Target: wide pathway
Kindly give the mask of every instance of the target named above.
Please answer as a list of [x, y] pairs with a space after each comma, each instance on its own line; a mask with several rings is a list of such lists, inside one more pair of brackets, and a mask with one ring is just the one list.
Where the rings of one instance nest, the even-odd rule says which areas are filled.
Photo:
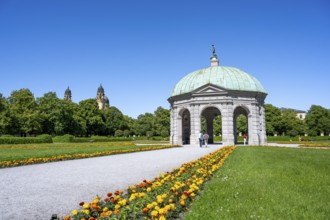
[[41, 219], [49, 220], [52, 214], [58, 214], [61, 216], [68, 214], [74, 209], [79, 208], [79, 201], [91, 202], [96, 195], [103, 197], [109, 192], [113, 192], [118, 189], [124, 190], [129, 186], [139, 183], [144, 179], [152, 180], [160, 174], [178, 167], [182, 164], [201, 157], [220, 148], [222, 145], [212, 145], [207, 148], [201, 148], [197, 146], [188, 145], [180, 148], [176, 148], [151, 151], [108, 156], [42, 164], [32, 165], [12, 168], [0, 169], [0, 219], [15, 219], [19, 220], [26, 219]]

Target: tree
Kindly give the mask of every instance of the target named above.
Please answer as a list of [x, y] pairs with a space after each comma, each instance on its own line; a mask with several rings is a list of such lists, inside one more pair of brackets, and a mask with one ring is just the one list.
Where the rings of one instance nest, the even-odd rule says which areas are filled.
[[[157, 135], [165, 136], [165, 137], [169, 136], [170, 128], [170, 110], [168, 109], [164, 109], [163, 107], [159, 107], [155, 110], [154, 115], [154, 133]], [[167, 135], [167, 136], [164, 135], [168, 134]]]
[[7, 100], [3, 97], [1, 93], [0, 94], [0, 135], [3, 134], [7, 134], [9, 129], [10, 129], [10, 118], [8, 104]]
[[117, 108], [113, 106], [112, 106], [108, 108], [103, 110], [102, 112], [102, 116], [105, 124], [105, 133], [108, 135], [114, 135], [119, 136], [114, 133], [118, 130], [120, 130], [122, 131], [128, 128], [128, 127], [124, 118], [124, 116], [121, 111]]
[[236, 133], [240, 133], [241, 132], [242, 134], [246, 134], [248, 133], [247, 124], [248, 126], [247, 117], [245, 115], [241, 114], [237, 117], [236, 122]]
[[266, 104], [265, 107], [265, 111], [266, 129], [267, 135], [281, 134], [282, 133], [281, 124], [280, 126], [281, 118], [281, 110], [278, 108], [270, 104]]
[[81, 127], [85, 127], [84, 131], [84, 135], [98, 135], [104, 133], [105, 128], [105, 124], [102, 118], [101, 110], [99, 110], [98, 105], [95, 99], [89, 99], [79, 102], [77, 114], [75, 118], [81, 125]]
[[146, 136], [148, 131], [149, 137], [154, 127], [154, 118], [153, 114], [149, 113], [147, 113], [139, 115], [134, 126], [134, 131], [137, 135]]
[[309, 135], [314, 136], [319, 135], [323, 132], [325, 134], [329, 134], [330, 132], [330, 110], [323, 107], [322, 106], [312, 105], [308, 112], [307, 113], [305, 120], [308, 128], [308, 131]]
[[28, 89], [21, 89], [17, 91], [16, 90], [12, 92], [9, 98], [9, 102], [10, 114], [12, 127], [11, 134], [21, 134], [23, 137], [27, 134], [36, 134], [41, 131], [41, 120], [39, 116], [39, 113], [37, 109], [37, 104], [34, 97], [33, 93]]
[[222, 119], [221, 115], [219, 115], [215, 117], [213, 121], [213, 126], [215, 136], [216, 135], [222, 134]]
[[296, 117], [296, 112], [290, 109], [286, 109], [282, 111], [282, 114], [280, 122], [281, 126], [281, 132], [287, 135], [292, 136], [302, 135], [305, 133], [305, 129], [303, 121], [302, 121]]

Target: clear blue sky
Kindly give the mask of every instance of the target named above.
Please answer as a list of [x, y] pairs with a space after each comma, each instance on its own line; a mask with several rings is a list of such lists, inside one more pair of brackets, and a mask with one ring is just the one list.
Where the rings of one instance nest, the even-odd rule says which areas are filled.
[[111, 105], [116, 106], [125, 114], [135, 118], [140, 114], [153, 111], [159, 106], [170, 108], [167, 100], [175, 84], [185, 75], [198, 69], [208, 67], [211, 54], [211, 45], [215, 44], [221, 65], [237, 67], [254, 76], [261, 82], [269, 94], [265, 101], [276, 106], [308, 110], [313, 103], [330, 109], [330, 0], [273, 0], [227, 1], [149, 0], [129, 1], [111, 0], [0, 0], [0, 92], [7, 98], [14, 89], [29, 88], [37, 98], [50, 91], [56, 92], [61, 99], [69, 85], [75, 102], [95, 97], [98, 86], [102, 83]]

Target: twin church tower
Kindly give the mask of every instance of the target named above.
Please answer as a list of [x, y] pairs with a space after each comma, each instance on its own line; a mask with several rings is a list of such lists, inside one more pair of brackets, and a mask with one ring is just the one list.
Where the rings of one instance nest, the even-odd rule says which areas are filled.
[[[98, 104], [98, 106], [100, 110], [110, 107], [109, 100], [107, 96], [105, 96], [104, 88], [103, 87], [101, 83], [97, 91], [97, 93], [96, 100]], [[71, 91], [68, 86], [68, 88], [65, 91], [64, 96], [64, 100], [68, 101], [72, 101], [71, 99], [72, 95]]]

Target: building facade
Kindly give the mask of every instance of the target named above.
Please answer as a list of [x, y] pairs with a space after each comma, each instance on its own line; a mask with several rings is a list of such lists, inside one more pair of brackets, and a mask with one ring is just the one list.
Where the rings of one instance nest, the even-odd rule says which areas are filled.
[[215, 48], [213, 46], [213, 54], [210, 59], [211, 65], [210, 67], [198, 70], [191, 73], [182, 78], [175, 86], [168, 100], [171, 106], [171, 128], [170, 141], [174, 144], [190, 144], [197, 145], [199, 142], [199, 136], [202, 129], [202, 117], [204, 117], [206, 122], [206, 131], [202, 131], [209, 134], [209, 142], [213, 144], [213, 128], [214, 118], [221, 114], [222, 118], [222, 145], [233, 145], [237, 143], [236, 124], [237, 118], [241, 113], [248, 117], [248, 145], [263, 145], [267, 143], [264, 102], [267, 93], [259, 81], [252, 76], [234, 67], [229, 67], [219, 66], [219, 59], [215, 52]]

